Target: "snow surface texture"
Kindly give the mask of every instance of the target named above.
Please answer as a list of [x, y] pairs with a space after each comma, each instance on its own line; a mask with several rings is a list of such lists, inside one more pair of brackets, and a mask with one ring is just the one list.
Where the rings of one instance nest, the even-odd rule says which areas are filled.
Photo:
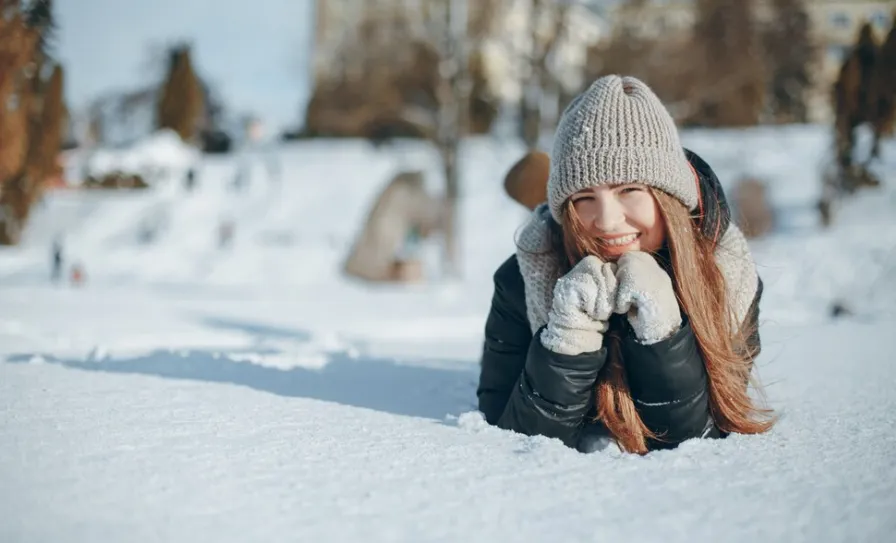
[[[835, 228], [820, 232], [814, 226], [817, 170], [829, 140], [818, 127], [684, 133], [685, 144], [705, 156], [728, 185], [744, 174], [767, 178], [783, 228], [752, 246], [767, 288], [762, 305], [763, 352], [758, 371], [781, 421], [769, 435], [688, 441], [676, 450], [636, 457], [611, 448], [585, 456], [543, 437], [527, 437], [489, 427], [474, 410], [479, 351], [492, 288], [491, 273], [513, 250], [513, 236], [525, 214], [501, 192], [500, 179], [521, 149], [479, 140], [466, 149], [463, 210], [464, 279], [404, 287], [367, 285], [339, 276], [339, 266], [377, 191], [394, 170], [414, 166], [435, 172], [433, 152], [408, 143], [382, 154], [359, 142], [311, 142], [278, 149], [283, 179], [271, 181], [259, 157], [205, 159], [199, 166], [198, 189], [185, 196], [180, 181], [185, 164], [172, 165], [154, 190], [139, 193], [59, 192], [49, 197], [33, 219], [23, 245], [0, 253], [0, 541], [476, 541], [519, 540], [606, 541], [891, 541], [896, 527], [896, 366], [891, 361], [896, 295], [896, 144], [884, 147], [886, 190], [859, 196], [838, 212]], [[82, 288], [49, 285], [49, 243], [63, 235], [67, 260], [83, 264], [88, 280]], [[218, 249], [214, 230], [223, 218], [237, 225], [232, 246]], [[231, 190], [235, 169], [251, 164], [246, 189]], [[833, 302], [843, 302], [854, 314], [834, 321], [827, 315]], [[137, 241], [148, 223], [158, 227], [152, 242]], [[437, 249], [427, 249], [427, 272], [437, 270]]]

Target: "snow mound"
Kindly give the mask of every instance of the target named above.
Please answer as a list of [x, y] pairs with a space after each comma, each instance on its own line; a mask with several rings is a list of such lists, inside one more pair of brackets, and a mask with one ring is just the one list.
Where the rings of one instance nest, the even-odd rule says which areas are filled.
[[196, 165], [201, 157], [201, 153], [195, 148], [183, 142], [175, 132], [164, 128], [130, 146], [119, 149], [98, 149], [89, 156], [86, 163], [87, 171], [90, 175], [98, 176], [117, 171], [129, 173], [139, 173], [151, 179], [159, 172], [182, 171]]

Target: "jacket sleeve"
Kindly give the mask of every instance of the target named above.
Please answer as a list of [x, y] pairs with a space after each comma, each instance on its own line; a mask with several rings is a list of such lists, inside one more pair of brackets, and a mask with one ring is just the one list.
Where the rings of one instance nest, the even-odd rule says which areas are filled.
[[[626, 367], [628, 383], [639, 414], [646, 426], [661, 439], [648, 444], [651, 449], [671, 448], [688, 439], [698, 437], [716, 438], [725, 436], [715, 425], [710, 410], [707, 372], [689, 321], [685, 318], [682, 327], [668, 339], [652, 345], [643, 345], [636, 340], [633, 333], [626, 334], [622, 343], [623, 359]], [[747, 338], [747, 345], [753, 356], [757, 356], [761, 346], [758, 329], [758, 306], [762, 291], [761, 282], [745, 321], [753, 330]]]
[[[606, 349], [574, 356], [556, 354], [542, 346], [537, 334], [531, 334], [526, 313], [522, 281], [514, 257], [495, 274], [495, 291], [486, 325], [479, 386], [477, 391], [480, 409], [490, 424], [528, 435], [543, 435], [557, 438], [574, 448], [583, 425], [585, 416], [594, 401], [594, 384], [606, 358]], [[510, 272], [505, 268], [510, 263]]]

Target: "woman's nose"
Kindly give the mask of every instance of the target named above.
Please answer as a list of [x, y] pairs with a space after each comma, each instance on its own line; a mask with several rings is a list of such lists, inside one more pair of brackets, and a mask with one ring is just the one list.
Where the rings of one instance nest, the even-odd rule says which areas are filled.
[[618, 229], [625, 221], [625, 215], [619, 202], [614, 198], [599, 198], [597, 201], [597, 211], [594, 216], [594, 220], [593, 224], [596, 229], [602, 232], [612, 233]]

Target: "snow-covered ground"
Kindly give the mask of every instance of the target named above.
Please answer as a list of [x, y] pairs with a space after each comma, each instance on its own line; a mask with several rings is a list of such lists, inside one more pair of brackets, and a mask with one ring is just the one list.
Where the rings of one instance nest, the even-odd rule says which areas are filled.
[[[145, 193], [55, 192], [37, 209], [22, 246], [0, 251], [0, 541], [210, 541], [281, 540], [450, 541], [545, 540], [578, 541], [890, 541], [896, 528], [896, 371], [889, 348], [896, 318], [896, 143], [884, 147], [886, 188], [858, 196], [838, 212], [835, 228], [819, 231], [814, 210], [819, 167], [830, 143], [820, 127], [790, 127], [741, 131], [686, 131], [684, 143], [706, 157], [729, 186], [742, 175], [766, 178], [782, 225], [777, 233], [752, 245], [767, 288], [762, 305], [763, 352], [758, 371], [782, 420], [769, 435], [686, 443], [676, 450], [635, 457], [612, 450], [584, 456], [544, 437], [526, 437], [488, 427], [474, 410], [478, 357], [494, 268], [509, 255], [524, 213], [501, 192], [501, 176], [521, 151], [517, 145], [476, 140], [465, 149], [462, 280], [438, 278], [438, 248], [426, 248], [428, 284], [375, 287], [342, 277], [338, 269], [373, 199], [391, 173], [409, 167], [435, 172], [433, 152], [412, 143], [377, 152], [363, 142], [308, 142], [275, 149], [282, 173], [278, 182], [269, 178], [263, 159], [207, 158], [198, 166], [198, 189], [187, 195], [178, 181], [186, 165], [174, 160], [166, 182]], [[88, 279], [81, 288], [49, 283], [50, 245], [62, 236], [68, 261], [81, 263]], [[237, 225], [232, 246], [221, 249], [215, 239], [222, 220]], [[240, 164], [250, 164], [249, 186], [238, 192], [230, 186]], [[834, 321], [827, 314], [836, 301], [855, 314]], [[151, 243], [138, 242], [147, 229], [156, 233]]]

